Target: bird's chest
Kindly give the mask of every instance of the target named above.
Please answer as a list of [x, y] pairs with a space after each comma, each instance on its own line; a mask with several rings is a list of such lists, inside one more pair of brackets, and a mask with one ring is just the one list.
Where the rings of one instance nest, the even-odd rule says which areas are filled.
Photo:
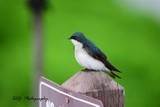
[[85, 63], [86, 59], [88, 59], [90, 57], [86, 51], [84, 50], [82, 46], [75, 46], [75, 57], [76, 59], [80, 64]]
[[97, 64], [97, 60], [90, 56], [85, 50], [82, 46], [75, 46], [75, 57], [78, 63], [84, 67], [91, 69], [95, 69], [94, 68]]

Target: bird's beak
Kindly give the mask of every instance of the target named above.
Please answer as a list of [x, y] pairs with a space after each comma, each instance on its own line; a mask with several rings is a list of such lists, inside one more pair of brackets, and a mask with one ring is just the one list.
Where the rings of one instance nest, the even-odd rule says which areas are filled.
[[70, 40], [72, 38], [67, 38]]

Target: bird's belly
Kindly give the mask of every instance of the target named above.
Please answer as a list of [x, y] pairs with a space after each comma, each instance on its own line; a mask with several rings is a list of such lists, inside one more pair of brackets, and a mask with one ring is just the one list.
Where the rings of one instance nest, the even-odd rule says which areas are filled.
[[105, 66], [102, 62], [96, 59], [95, 59], [89, 55], [88, 54], [87, 52], [83, 51], [79, 52], [76, 52], [75, 55], [77, 62], [82, 66], [89, 69], [98, 70], [102, 70], [106, 71], [107, 68]]

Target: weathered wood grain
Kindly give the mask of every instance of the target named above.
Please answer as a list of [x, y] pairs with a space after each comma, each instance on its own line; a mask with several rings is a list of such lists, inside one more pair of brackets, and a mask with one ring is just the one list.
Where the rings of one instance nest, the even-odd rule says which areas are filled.
[[117, 83], [113, 80], [107, 75], [103, 72], [87, 71], [88, 72], [81, 71], [77, 73], [68, 80], [62, 84], [62, 88], [63, 87], [69, 90], [83, 94], [84, 94], [91, 97], [101, 100], [104, 105], [104, 107], [124, 107], [124, 88]]

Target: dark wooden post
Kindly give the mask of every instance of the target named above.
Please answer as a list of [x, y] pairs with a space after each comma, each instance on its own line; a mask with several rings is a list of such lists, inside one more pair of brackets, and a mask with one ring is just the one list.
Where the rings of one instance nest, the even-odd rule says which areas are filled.
[[68, 80], [62, 84], [62, 88], [63, 87], [69, 90], [83, 94], [84, 94], [91, 97], [101, 100], [104, 105], [104, 107], [124, 107], [124, 88], [117, 83], [113, 80], [107, 75], [103, 72], [88, 71], [88, 72], [81, 71], [77, 73]]

